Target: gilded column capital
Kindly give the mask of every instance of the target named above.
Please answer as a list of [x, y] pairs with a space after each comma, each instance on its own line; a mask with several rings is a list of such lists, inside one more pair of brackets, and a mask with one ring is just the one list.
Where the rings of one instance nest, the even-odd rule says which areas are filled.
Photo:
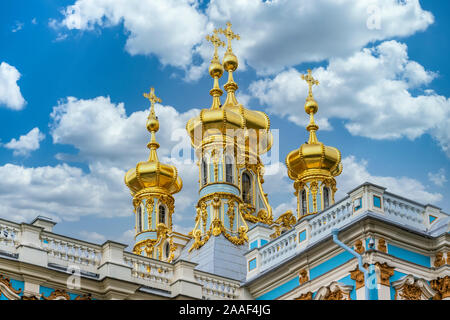
[[443, 299], [450, 298], [450, 276], [446, 276], [442, 278], [439, 278], [430, 281], [430, 284], [433, 290], [437, 291], [437, 294], [432, 298], [435, 300], [441, 300]]
[[379, 270], [380, 271], [379, 276], [379, 283], [386, 286], [390, 286], [390, 279], [394, 274], [394, 272], [395, 268], [393, 267], [388, 266], [386, 262], [384, 263], [382, 263], [376, 262], [375, 265]]
[[353, 281], [354, 279], [356, 284], [355, 289], [357, 290], [365, 286], [365, 282], [364, 273], [360, 270], [359, 269], [357, 265], [354, 270], [350, 271], [350, 276]]

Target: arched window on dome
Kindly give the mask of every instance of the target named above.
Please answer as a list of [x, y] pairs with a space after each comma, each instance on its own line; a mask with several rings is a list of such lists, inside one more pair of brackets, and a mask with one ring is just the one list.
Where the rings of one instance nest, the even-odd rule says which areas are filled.
[[307, 213], [307, 209], [306, 194], [306, 190], [303, 189], [301, 193], [301, 211], [302, 215], [306, 215]]
[[202, 181], [202, 185], [206, 185], [207, 183], [208, 172], [208, 168], [207, 163], [203, 157], [201, 164]]
[[136, 230], [138, 233], [142, 231], [142, 209], [140, 205], [136, 208]]
[[231, 157], [230, 156], [226, 156], [225, 159], [225, 173], [226, 179], [225, 181], [229, 183], [233, 183], [233, 162]]
[[330, 203], [329, 200], [329, 189], [328, 187], [324, 187], [323, 190], [324, 207], [324, 209], [328, 208]]
[[159, 223], [161, 223], [165, 224], [166, 222], [166, 207], [163, 205], [159, 205], [159, 209], [158, 207], [159, 213]]
[[244, 172], [242, 175], [242, 197], [244, 202], [248, 204], [252, 204], [252, 190], [251, 177], [249, 173], [248, 172]]

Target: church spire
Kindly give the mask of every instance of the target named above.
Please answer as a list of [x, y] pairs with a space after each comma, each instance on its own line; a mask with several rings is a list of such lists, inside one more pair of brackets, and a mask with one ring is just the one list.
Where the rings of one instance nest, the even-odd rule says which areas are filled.
[[306, 81], [309, 87], [309, 90], [305, 105], [305, 112], [310, 115], [310, 122], [306, 128], [310, 133], [308, 144], [317, 144], [318, 140], [315, 132], [319, 129], [318, 125], [314, 121], [314, 115], [318, 110], [318, 105], [314, 98], [312, 91], [313, 85], [319, 85], [319, 81], [314, 78], [310, 69], [308, 69], [306, 75], [302, 74], [301, 78]]
[[211, 109], [219, 109], [221, 105], [220, 96], [222, 96], [223, 92], [220, 88], [218, 79], [223, 75], [224, 69], [219, 59], [218, 54], [218, 47], [222, 46], [223, 48], [225, 45], [225, 43], [219, 39], [218, 34], [219, 30], [215, 29], [213, 32], [213, 35], [206, 35], [206, 40], [212, 43], [214, 47], [214, 54], [209, 68], [209, 72], [211, 76], [214, 80], [214, 85], [209, 94], [213, 97], [213, 101]]
[[150, 90], [150, 93], [144, 93], [143, 96], [147, 98], [151, 102], [150, 113], [147, 119], [146, 125], [147, 129], [151, 134], [151, 140], [147, 146], [150, 150], [149, 161], [156, 162], [158, 161], [158, 158], [156, 150], [159, 148], [159, 144], [156, 141], [155, 134], [159, 129], [159, 123], [158, 119], [155, 114], [154, 105], [156, 103], [161, 103], [162, 100], [156, 96], [154, 92], [153, 86]]
[[231, 29], [231, 23], [227, 21], [227, 28], [225, 29], [220, 28], [218, 31], [222, 34], [226, 36], [227, 40], [227, 49], [224, 56], [223, 61], [223, 65], [224, 69], [228, 72], [228, 82], [224, 86], [224, 88], [227, 92], [227, 97], [223, 107], [227, 107], [234, 106], [238, 104], [237, 100], [235, 96], [235, 92], [238, 88], [238, 85], [234, 81], [233, 76], [233, 72], [237, 69], [238, 65], [238, 61], [237, 57], [233, 54], [231, 42], [233, 39], [240, 40], [240, 36], [234, 33]]

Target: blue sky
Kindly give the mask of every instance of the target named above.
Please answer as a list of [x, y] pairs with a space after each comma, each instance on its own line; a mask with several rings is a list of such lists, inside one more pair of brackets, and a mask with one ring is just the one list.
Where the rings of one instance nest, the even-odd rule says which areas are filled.
[[[339, 197], [366, 180], [385, 186], [390, 191], [423, 203], [432, 203], [450, 213], [449, 187], [450, 129], [450, 66], [447, 58], [450, 3], [443, 1], [344, 1], [338, 5], [329, 0], [311, 1], [247, 1], [200, 1], [48, 1], [4, 0], [0, 7], [0, 217], [17, 221], [30, 221], [38, 214], [49, 216], [58, 221], [55, 232], [99, 242], [110, 239], [131, 243], [133, 223], [131, 198], [123, 183], [123, 173], [147, 157], [146, 143], [149, 137], [144, 125], [149, 105], [142, 95], [152, 85], [163, 102], [156, 107], [162, 124], [156, 139], [161, 143], [160, 156], [169, 162], [170, 150], [177, 142], [172, 132], [183, 132], [186, 121], [202, 108], [210, 107], [212, 81], [207, 72], [213, 49], [203, 40], [205, 35], [230, 20], [242, 39], [233, 46], [241, 64], [234, 78], [239, 85], [238, 100], [250, 108], [262, 110], [269, 114], [272, 128], [279, 129], [279, 160], [282, 164], [287, 153], [301, 145], [307, 138], [305, 128], [308, 118], [302, 109], [307, 88], [298, 76], [310, 68], [322, 84], [314, 91], [318, 102], [319, 141], [339, 148], [343, 156], [344, 172], [338, 179]], [[179, 231], [186, 232], [193, 226], [197, 188], [197, 168], [182, 164], [179, 168], [185, 187], [176, 197], [175, 224]], [[293, 208], [292, 184], [282, 167], [280, 174], [268, 175], [264, 186], [276, 215]], [[371, 29], [366, 22], [379, 17], [380, 27]], [[375, 11], [369, 9], [375, 3]]]

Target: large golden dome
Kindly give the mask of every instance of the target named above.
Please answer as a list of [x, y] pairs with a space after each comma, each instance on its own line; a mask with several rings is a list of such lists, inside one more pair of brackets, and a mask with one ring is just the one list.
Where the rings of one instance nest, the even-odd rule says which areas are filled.
[[150, 192], [154, 191], [155, 192], [171, 194], [179, 192], [182, 188], [182, 181], [178, 174], [176, 167], [169, 164], [160, 163], [156, 150], [160, 147], [156, 141], [155, 134], [159, 129], [159, 122], [157, 117], [155, 116], [154, 107], [154, 102], [161, 102], [161, 100], [154, 95], [154, 90], [152, 87], [150, 94], [145, 94], [151, 102], [151, 110], [147, 122], [147, 128], [151, 134], [151, 140], [147, 145], [150, 150], [150, 155], [148, 161], [138, 163], [135, 168], [129, 170], [125, 176], [125, 183], [133, 194], [145, 189]]
[[[256, 134], [257, 142], [257, 146], [251, 146], [247, 148], [258, 154], [262, 154], [270, 150], [273, 142], [273, 138], [270, 132], [270, 121], [268, 116], [264, 112], [247, 109], [236, 100], [235, 93], [238, 87], [233, 78], [233, 72], [238, 68], [238, 59], [233, 53], [231, 47], [231, 39], [239, 39], [239, 36], [235, 34], [231, 31], [231, 24], [228, 23], [226, 31], [222, 29], [214, 30], [214, 36], [207, 36], [206, 39], [212, 42], [215, 48], [214, 56], [209, 69], [210, 74], [214, 79], [214, 87], [209, 91], [213, 98], [213, 102], [210, 109], [202, 109], [199, 115], [189, 120], [186, 125], [186, 129], [191, 138], [191, 142], [194, 148], [198, 148], [205, 140], [209, 136], [220, 134], [225, 136], [228, 129], [230, 135], [234, 135], [239, 134], [239, 130], [247, 131], [248, 135]], [[222, 75], [225, 69], [228, 73], [228, 82], [223, 86], [227, 92], [227, 98], [223, 105], [220, 104], [220, 97], [223, 93], [218, 84], [218, 80]], [[217, 48], [226, 45], [216, 36], [219, 32], [224, 34], [228, 39], [228, 47], [221, 64], [217, 54]]]

